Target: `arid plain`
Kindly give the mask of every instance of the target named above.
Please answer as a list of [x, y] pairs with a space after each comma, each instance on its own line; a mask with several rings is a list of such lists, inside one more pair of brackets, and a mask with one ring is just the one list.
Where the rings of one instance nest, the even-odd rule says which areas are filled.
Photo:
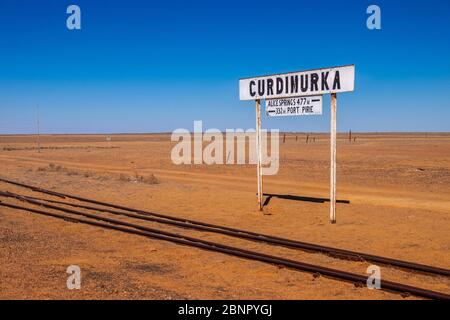
[[[290, 133], [280, 144], [280, 169], [276, 176], [264, 177], [264, 192], [273, 196], [266, 200], [263, 214], [256, 209], [256, 168], [252, 165], [174, 165], [170, 157], [172, 146], [169, 134], [111, 135], [111, 141], [104, 135], [44, 135], [40, 137], [41, 151], [37, 151], [36, 136], [0, 136], [0, 177], [26, 183], [44, 188], [146, 210], [303, 241], [406, 260], [450, 269], [450, 133], [355, 134], [350, 142], [346, 134], [338, 134], [337, 173], [337, 198], [351, 203], [337, 203], [337, 225], [329, 224], [329, 202], [315, 200], [329, 197], [329, 136], [324, 134], [312, 134], [306, 144], [306, 135]], [[404, 299], [399, 294], [359, 287], [352, 284], [272, 265], [171, 243], [98, 228], [0, 207], [0, 299], [79, 299]], [[325, 255], [256, 243], [215, 234], [163, 226], [147, 221], [149, 226], [297, 260], [365, 275], [370, 263], [340, 260]], [[381, 265], [382, 278], [450, 294], [450, 279], [410, 272]], [[82, 286], [80, 290], [68, 290], [66, 267], [77, 264], [81, 268]], [[42, 197], [32, 191], [0, 182], [0, 190]], [[0, 198], [4, 202], [20, 204], [17, 200]]]

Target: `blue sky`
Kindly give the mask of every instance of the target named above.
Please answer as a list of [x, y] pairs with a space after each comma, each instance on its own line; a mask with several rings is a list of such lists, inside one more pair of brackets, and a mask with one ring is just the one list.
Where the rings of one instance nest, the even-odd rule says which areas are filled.
[[[27, 0], [0, 0], [0, 133], [35, 133], [36, 107], [39, 103], [42, 133], [61, 133], [161, 132], [182, 128], [192, 129], [194, 120], [204, 120], [204, 128], [253, 128], [255, 123], [254, 104], [248, 101], [239, 101], [238, 78], [347, 64], [356, 64], [355, 92], [340, 94], [338, 98], [338, 131], [450, 131], [450, 4], [449, 0], [411, 1], [354, 1], [282, 1], [179, 1]], [[291, 131], [329, 131], [329, 97], [324, 98], [324, 115], [316, 117], [263, 118], [263, 127]], [[66, 25], [66, 9], [72, 3], [81, 7], [81, 30], [67, 30]], [[366, 9], [372, 3], [381, 7], [382, 30], [368, 30]]]

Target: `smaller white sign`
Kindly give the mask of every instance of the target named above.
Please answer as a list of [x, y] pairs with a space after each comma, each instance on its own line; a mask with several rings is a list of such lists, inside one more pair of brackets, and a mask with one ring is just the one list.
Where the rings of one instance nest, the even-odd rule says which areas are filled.
[[284, 116], [294, 116], [317, 115], [322, 115], [322, 109], [323, 103], [322, 96], [309, 96], [305, 97], [299, 97], [279, 99], [266, 99], [266, 112], [267, 116], [271, 117]]

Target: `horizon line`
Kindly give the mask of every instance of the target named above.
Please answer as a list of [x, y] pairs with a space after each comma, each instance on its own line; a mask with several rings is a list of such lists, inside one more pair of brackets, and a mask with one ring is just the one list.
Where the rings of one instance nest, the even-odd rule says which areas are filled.
[[[169, 131], [162, 131], [160, 132], [123, 132], [101, 133], [39, 133], [41, 134], [33, 133], [0, 133], [0, 136], [53, 136], [74, 135], [72, 136], [81, 135], [85, 136], [112, 135], [156, 135], [173, 134]], [[363, 134], [431, 134], [450, 134], [450, 131], [358, 131], [348, 130], [346, 131], [337, 131], [338, 134], [347, 134], [351, 131], [352, 133]], [[330, 134], [330, 132], [326, 131], [279, 131], [280, 134]], [[225, 134], [227, 131], [219, 130], [218, 132]], [[193, 131], [189, 131], [189, 133], [198, 133]], [[270, 129], [266, 129], [269, 133], [270, 133]], [[205, 130], [200, 133], [205, 134]]]

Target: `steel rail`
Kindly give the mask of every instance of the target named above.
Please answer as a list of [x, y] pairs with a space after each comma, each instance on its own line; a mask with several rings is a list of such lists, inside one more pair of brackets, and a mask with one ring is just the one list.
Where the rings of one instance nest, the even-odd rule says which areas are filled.
[[[148, 217], [153, 216], [154, 221], [194, 229], [225, 234], [230, 236], [269, 243], [297, 249], [301, 249], [326, 254], [336, 258], [374, 262], [401, 268], [439, 275], [450, 276], [450, 270], [442, 268], [411, 262], [353, 251], [325, 246], [267, 235], [228, 227], [211, 224], [193, 220], [175, 217], [167, 215], [130, 208], [123, 206], [99, 201], [62, 193], [56, 192], [33, 186], [1, 178], [0, 181], [29, 189], [36, 192], [47, 194], [61, 198], [68, 198], [80, 201], [113, 208], [136, 213]], [[104, 211], [115, 213], [106, 209], [96, 208], [91, 210]], [[73, 206], [84, 207], [90, 209], [85, 206], [70, 204]], [[156, 221], [155, 217], [160, 218], [165, 220]], [[55, 201], [53, 200], [44, 200], [47, 201]]]
[[[8, 207], [10, 208], [58, 218], [71, 222], [82, 223], [100, 227], [148, 237], [199, 248], [210, 251], [219, 252], [239, 257], [282, 266], [302, 271], [321, 275], [335, 279], [353, 282], [354, 283], [365, 283], [367, 279], [365, 276], [334, 269], [314, 265], [248, 250], [190, 237], [180, 235], [156, 229], [150, 228], [96, 215], [50, 205], [45, 205], [55, 210], [59, 210], [70, 214], [83, 216], [94, 220], [69, 217], [65, 215], [36, 209], [24, 207], [0, 201], [0, 206]], [[381, 288], [383, 290], [398, 292], [404, 294], [410, 294], [429, 299], [450, 300], [450, 295], [443, 293], [395, 282], [383, 280]], [[99, 220], [109, 223], [94, 221]]]

